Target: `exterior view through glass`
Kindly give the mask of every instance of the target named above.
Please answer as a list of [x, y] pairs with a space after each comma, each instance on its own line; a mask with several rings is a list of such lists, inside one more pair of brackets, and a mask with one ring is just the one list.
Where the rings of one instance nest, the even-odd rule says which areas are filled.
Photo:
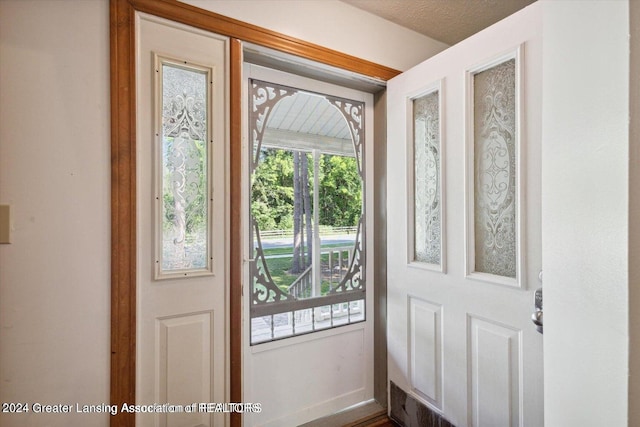
[[251, 266], [251, 343], [256, 344], [365, 320], [365, 306], [363, 226], [363, 147], [364, 135], [362, 103], [312, 93], [251, 79], [250, 86], [251, 190], [250, 194], [251, 240], [253, 259]]

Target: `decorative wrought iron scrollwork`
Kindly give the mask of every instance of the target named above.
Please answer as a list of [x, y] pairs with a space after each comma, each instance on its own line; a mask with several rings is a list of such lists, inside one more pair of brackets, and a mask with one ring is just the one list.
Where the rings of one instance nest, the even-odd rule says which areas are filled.
[[255, 259], [252, 264], [251, 268], [252, 284], [252, 300], [253, 304], [262, 304], [271, 302], [275, 302], [291, 300], [296, 300], [293, 296], [285, 293], [276, 285], [271, 276], [268, 268], [263, 249], [257, 222], [253, 220], [253, 227], [257, 242], [257, 246], [255, 249]]
[[[352, 138], [358, 172], [363, 184], [363, 190], [365, 181], [363, 152], [364, 132], [362, 127], [363, 123], [363, 103], [352, 101], [330, 96], [326, 96], [327, 100], [338, 109], [348, 123], [348, 127]], [[358, 225], [356, 236], [354, 244], [354, 249], [347, 272], [340, 283], [335, 288], [331, 289], [330, 294], [352, 290], [365, 290], [364, 272], [363, 268], [364, 264], [365, 252], [362, 246], [362, 241], [363, 215], [361, 215]]]
[[363, 137], [364, 133], [362, 128], [363, 103], [351, 101], [340, 98], [329, 96], [325, 96], [326, 99], [339, 110], [349, 125], [349, 129], [352, 139], [359, 174], [364, 184], [363, 149]]
[[250, 82], [251, 98], [250, 131], [252, 140], [253, 152], [253, 157], [250, 170], [254, 171], [258, 166], [261, 147], [264, 133], [266, 129], [269, 116], [276, 104], [283, 98], [293, 95], [298, 92], [294, 89], [272, 84], [258, 80], [252, 79]]
[[354, 290], [365, 290], [364, 272], [363, 268], [364, 264], [365, 252], [362, 247], [362, 241], [361, 237], [363, 226], [363, 220], [361, 216], [358, 224], [356, 236], [354, 250], [350, 261], [348, 270], [340, 283], [335, 288], [330, 291], [330, 294]]
[[[289, 291], [277, 285], [277, 273], [283, 267], [265, 255], [258, 222], [255, 218], [251, 218], [253, 234], [250, 238], [253, 247], [254, 258], [250, 264], [251, 286], [251, 344], [312, 331], [321, 328], [334, 327], [334, 317], [347, 316], [343, 324], [363, 321], [365, 301], [364, 263], [365, 253], [362, 241], [364, 233], [364, 219], [361, 211], [353, 250], [340, 248], [340, 282], [331, 290], [332, 283], [327, 283], [327, 271], [332, 271], [331, 254], [314, 249], [311, 264], [289, 287]], [[249, 125], [250, 151], [250, 172], [252, 176], [252, 192], [259, 177], [260, 162], [265, 161], [272, 149], [294, 152], [298, 150], [297, 145], [313, 151], [314, 165], [313, 178], [319, 177], [319, 162], [323, 155], [333, 156], [331, 148], [323, 146], [321, 142], [313, 146], [300, 144], [318, 135], [297, 130], [299, 139], [276, 141], [272, 138], [263, 143], [263, 139], [272, 137], [278, 132], [265, 136], [268, 125], [280, 130], [280, 120], [287, 116], [286, 109], [276, 107], [281, 100], [290, 97], [279, 107], [287, 107], [305, 99], [313, 99], [314, 104], [323, 104], [323, 110], [330, 110], [324, 101], [318, 102], [321, 96], [338, 110], [348, 126], [356, 159], [355, 166], [351, 158], [349, 163], [353, 177], [357, 165], [357, 172], [364, 188], [364, 154], [363, 103], [303, 91], [258, 80], [249, 80], [250, 121]], [[313, 231], [307, 231], [308, 244], [314, 241], [320, 228], [319, 211], [309, 210], [315, 214]], [[346, 138], [345, 124], [339, 116], [331, 111], [332, 124], [339, 122], [341, 138]], [[334, 307], [346, 307], [344, 314], [336, 314]], [[351, 255], [345, 256], [344, 269], [342, 255], [345, 251]], [[274, 274], [275, 282], [269, 270], [269, 264]], [[283, 130], [294, 132], [285, 125]], [[315, 194], [321, 194], [316, 187]], [[290, 257], [289, 253], [282, 257]]]

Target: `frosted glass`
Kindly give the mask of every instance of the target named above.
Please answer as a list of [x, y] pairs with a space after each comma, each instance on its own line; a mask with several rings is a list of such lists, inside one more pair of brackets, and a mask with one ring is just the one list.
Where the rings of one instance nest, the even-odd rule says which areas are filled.
[[169, 64], [162, 64], [162, 245], [162, 270], [167, 271], [205, 268], [207, 264], [208, 250], [209, 199], [208, 195], [207, 152], [207, 72], [179, 67]]
[[473, 79], [474, 97], [474, 126], [475, 230], [475, 271], [507, 277], [516, 277], [516, 250], [517, 246], [516, 219], [517, 202], [516, 175], [516, 123], [515, 78], [515, 59], [511, 59], [484, 71], [475, 74]]
[[441, 200], [440, 165], [439, 93], [436, 91], [413, 100], [414, 148], [414, 191], [415, 195], [414, 218], [414, 257], [416, 261], [439, 265], [441, 261]]

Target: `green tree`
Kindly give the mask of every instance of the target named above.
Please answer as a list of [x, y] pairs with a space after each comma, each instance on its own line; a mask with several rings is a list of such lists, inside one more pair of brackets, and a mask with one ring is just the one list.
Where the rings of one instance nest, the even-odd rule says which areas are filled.
[[260, 162], [253, 176], [251, 199], [251, 213], [261, 230], [286, 229], [291, 229], [293, 224], [293, 157], [290, 151], [271, 149], [266, 149], [261, 151]]
[[[189, 140], [183, 148], [181, 155], [177, 156], [174, 145], [175, 138], [165, 138], [163, 151], [163, 198], [165, 219], [163, 226], [166, 229], [174, 226], [177, 221], [176, 202], [173, 186], [176, 180], [180, 182], [184, 181], [184, 189], [182, 193], [185, 202], [184, 211], [184, 224], [186, 233], [190, 234], [206, 226], [207, 216], [207, 203], [208, 199], [207, 190], [207, 158], [206, 143], [201, 140]], [[184, 161], [184, 175], [176, 173], [179, 164]]]
[[[259, 166], [253, 175], [251, 211], [261, 230], [285, 229], [294, 231], [294, 206], [295, 202], [294, 185], [294, 155], [292, 151], [277, 149], [264, 149], [261, 153]], [[357, 226], [362, 210], [362, 185], [355, 158], [335, 155], [322, 155], [319, 164], [319, 216], [321, 225], [336, 226]], [[299, 170], [300, 190], [301, 204], [300, 215], [306, 217], [301, 222], [307, 227], [306, 234], [310, 236], [312, 209], [310, 201], [313, 197], [313, 178], [315, 171], [309, 154], [300, 155]]]
[[361, 179], [358, 173], [356, 158], [332, 155], [323, 155], [320, 162], [320, 209], [319, 213], [320, 219], [320, 224], [334, 226], [356, 226], [362, 212], [362, 190]]

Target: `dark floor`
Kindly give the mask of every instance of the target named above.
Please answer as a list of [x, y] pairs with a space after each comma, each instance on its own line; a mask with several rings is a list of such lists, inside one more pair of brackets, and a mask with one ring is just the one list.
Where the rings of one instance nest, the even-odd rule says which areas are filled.
[[371, 424], [366, 427], [400, 427], [399, 424], [397, 424], [391, 420], [389, 419], [381, 421], [380, 421], [377, 423]]

